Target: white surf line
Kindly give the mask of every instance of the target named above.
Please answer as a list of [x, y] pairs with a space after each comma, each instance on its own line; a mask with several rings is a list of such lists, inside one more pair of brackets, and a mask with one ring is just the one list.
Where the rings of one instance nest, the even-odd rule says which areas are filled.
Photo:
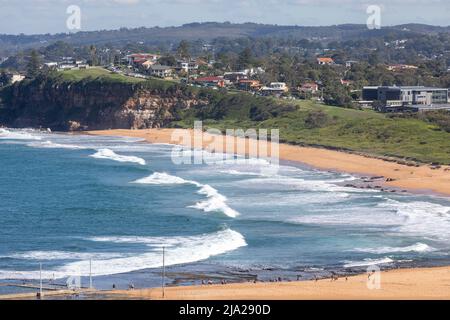
[[133, 156], [129, 156], [119, 155], [117, 154], [113, 151], [109, 149], [100, 149], [94, 154], [89, 156], [98, 159], [104, 159], [111, 160], [119, 162], [125, 162], [136, 163], [142, 165], [146, 165], [146, 161], [144, 159], [137, 157]]
[[201, 210], [205, 212], [221, 212], [229, 217], [234, 218], [238, 216], [239, 212], [229, 207], [226, 203], [228, 199], [214, 188], [209, 185], [196, 182], [197, 181], [188, 180], [175, 176], [170, 175], [166, 173], [155, 172], [151, 175], [147, 177], [134, 181], [133, 183], [144, 184], [162, 185], [179, 184], [189, 184], [194, 185], [201, 189], [197, 192], [202, 195], [205, 195], [208, 199], [204, 201], [201, 201], [190, 207]]

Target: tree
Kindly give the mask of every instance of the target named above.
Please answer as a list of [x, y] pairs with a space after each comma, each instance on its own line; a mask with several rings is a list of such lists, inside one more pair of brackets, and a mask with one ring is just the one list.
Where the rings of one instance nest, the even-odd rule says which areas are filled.
[[248, 47], [246, 47], [239, 55], [238, 60], [238, 65], [241, 70], [248, 68], [252, 63], [252, 52], [250, 48]]
[[0, 74], [0, 87], [8, 85], [10, 82], [10, 77], [6, 72], [2, 71]]
[[179, 45], [177, 49], [177, 53], [181, 59], [189, 59], [190, 57], [190, 46], [188, 42], [184, 40], [182, 40]]
[[98, 64], [97, 51], [96, 47], [93, 45], [92, 44], [89, 48], [90, 58], [89, 64], [92, 66], [94, 66]]
[[39, 73], [40, 69], [40, 59], [39, 55], [36, 50], [32, 50], [30, 56], [27, 66], [27, 73], [28, 77], [32, 78], [36, 77]]
[[174, 66], [176, 65], [176, 61], [175, 57], [171, 56], [172, 55], [169, 55], [161, 57], [158, 61], [159, 64], [164, 65], [170, 66]]

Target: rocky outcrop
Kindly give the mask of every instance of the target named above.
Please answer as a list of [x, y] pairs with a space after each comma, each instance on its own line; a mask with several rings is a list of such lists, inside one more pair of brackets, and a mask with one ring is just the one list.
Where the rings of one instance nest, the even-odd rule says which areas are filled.
[[114, 82], [104, 82], [93, 80], [74, 82], [63, 82], [56, 79], [44, 77], [9, 87], [1, 92], [2, 100], [2, 106], [0, 110], [0, 124], [12, 127], [48, 127], [55, 130], [66, 130], [73, 131], [118, 128], [129, 129], [156, 128], [165, 126], [172, 121], [178, 119], [181, 112], [194, 106], [201, 106], [209, 103], [208, 98], [201, 98], [193, 91], [176, 84], [167, 87]]

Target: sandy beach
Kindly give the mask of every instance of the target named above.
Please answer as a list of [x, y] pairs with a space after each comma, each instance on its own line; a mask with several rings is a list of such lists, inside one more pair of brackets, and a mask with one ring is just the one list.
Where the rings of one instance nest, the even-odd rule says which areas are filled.
[[[373, 281], [368, 287], [368, 274], [345, 277], [341, 276], [337, 280], [325, 279], [314, 281], [272, 282], [252, 282], [228, 284], [220, 284], [193, 286], [165, 287], [165, 300], [171, 300], [395, 300], [432, 299], [446, 300], [450, 299], [450, 267], [436, 267], [431, 268], [401, 269], [382, 271], [377, 278], [374, 274], [369, 278]], [[157, 288], [108, 291], [83, 290], [84, 299], [100, 299], [114, 300], [139, 299], [162, 300], [162, 288]], [[54, 292], [46, 292], [44, 299], [61, 299], [76, 293], [72, 291], [59, 290]], [[0, 296], [0, 300], [35, 299], [37, 293], [28, 293], [24, 294], [13, 294]], [[374, 287], [376, 278], [379, 279], [379, 287]]]
[[[184, 287], [170, 287], [165, 289], [165, 299], [172, 300], [294, 300], [341, 300], [400, 299], [404, 300], [413, 299], [450, 299], [450, 267], [436, 267], [436, 268], [402, 269], [384, 271], [379, 274], [380, 284], [379, 289], [368, 289], [368, 275], [364, 274], [346, 278], [342, 277], [334, 281], [327, 279], [312, 281], [280, 282], [274, 283], [248, 283], [208, 285]], [[125, 291], [116, 291], [108, 293], [111, 297], [118, 296], [122, 298], [139, 299], [162, 299], [162, 288]], [[372, 275], [372, 280], [376, 277]]]
[[[166, 299], [180, 300], [187, 299], [227, 300], [240, 299], [270, 299], [340, 299], [344, 300], [351, 299], [450, 299], [450, 267], [400, 269], [380, 272], [381, 289], [367, 289], [368, 275], [363, 274], [346, 278], [342, 277], [335, 281], [328, 279], [314, 281], [280, 282], [221, 284], [197, 286], [170, 287], [166, 289]], [[279, 159], [299, 162], [320, 169], [351, 173], [366, 176], [384, 176], [384, 185], [421, 193], [431, 192], [443, 195], [450, 195], [450, 167], [444, 166], [436, 168], [430, 165], [410, 166], [361, 155], [318, 148], [296, 146], [285, 144], [279, 144]], [[194, 141], [173, 139], [174, 129], [149, 129], [145, 130], [121, 130], [89, 131], [88, 134], [98, 135], [121, 136], [142, 138], [151, 143], [162, 143], [181, 144], [193, 147]], [[161, 288], [137, 290], [108, 292], [111, 296], [134, 299], [162, 299]], [[205, 134], [202, 143], [203, 148], [210, 151], [224, 152], [226, 144], [221, 141], [213, 146], [210, 145], [211, 136]], [[239, 146], [246, 146], [244, 154], [256, 155], [248, 152], [249, 139], [235, 138], [235, 150], [239, 150]], [[193, 130], [181, 130], [186, 134], [193, 136]]]
[[[296, 161], [321, 169], [371, 176], [382, 176], [386, 179], [385, 185], [415, 192], [432, 192], [444, 195], [450, 195], [450, 166], [442, 166], [438, 168], [429, 165], [411, 166], [355, 154], [318, 148], [296, 146], [287, 144], [279, 144], [279, 156], [281, 160]], [[154, 129], [134, 130], [116, 129], [118, 130], [90, 131], [84, 133], [95, 135], [121, 136], [142, 138], [151, 143], [163, 143], [182, 144], [190, 146], [194, 146], [193, 130], [184, 130], [176, 129], [178, 133], [191, 134], [192, 140], [182, 139], [173, 139], [174, 129]], [[217, 136], [212, 136], [205, 133], [201, 144], [204, 149], [209, 150], [213, 149], [217, 152], [223, 152], [226, 148], [225, 139], [218, 140], [212, 148], [210, 144], [212, 139], [217, 140]], [[244, 153], [238, 150], [247, 150], [246, 154], [257, 156], [251, 150], [248, 139], [236, 138], [234, 140], [236, 153]]]

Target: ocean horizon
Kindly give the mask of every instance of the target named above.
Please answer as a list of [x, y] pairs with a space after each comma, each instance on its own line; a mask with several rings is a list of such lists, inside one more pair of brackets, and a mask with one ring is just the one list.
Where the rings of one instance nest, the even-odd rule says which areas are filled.
[[172, 284], [192, 284], [208, 278], [237, 280], [255, 278], [267, 280], [281, 276], [289, 280], [307, 279], [336, 272], [343, 273], [363, 272], [369, 267], [392, 268], [449, 265], [450, 233], [450, 199], [436, 195], [392, 192], [348, 186], [362, 178], [355, 175], [316, 169], [298, 163], [282, 162], [278, 167], [263, 159], [228, 158], [201, 150], [183, 149], [183, 155], [188, 157], [197, 153], [211, 160], [206, 164], [174, 164], [171, 157], [174, 146], [169, 144], [151, 144], [132, 138], [42, 132], [37, 129], [0, 129], [0, 282], [15, 281], [36, 281], [42, 276], [46, 282], [55, 281], [63, 284], [68, 277], [81, 275], [84, 283], [91, 272], [97, 288], [110, 288], [113, 283], [123, 288], [132, 283], [141, 286], [159, 286], [162, 263], [162, 248], [165, 247], [165, 261]]

